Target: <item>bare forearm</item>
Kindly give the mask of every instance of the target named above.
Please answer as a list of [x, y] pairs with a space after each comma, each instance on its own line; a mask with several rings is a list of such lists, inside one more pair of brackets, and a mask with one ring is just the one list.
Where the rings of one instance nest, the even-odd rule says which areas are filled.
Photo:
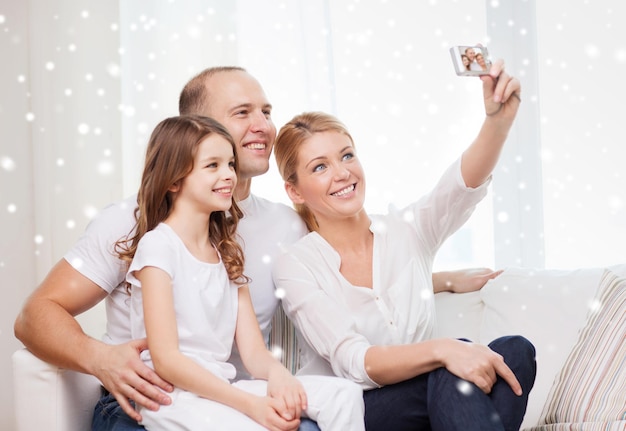
[[229, 382], [218, 377], [190, 358], [177, 351], [157, 353], [153, 352], [152, 358], [155, 365], [155, 371], [163, 378], [177, 387], [196, 394], [202, 397], [227, 405], [248, 415], [253, 396], [233, 386]]
[[464, 153], [462, 161], [462, 174], [467, 187], [477, 187], [485, 182], [494, 169], [505, 141], [515, 118], [521, 101], [520, 93], [521, 89], [520, 82], [505, 71], [503, 60], [498, 60], [493, 64], [489, 76], [481, 76], [486, 117], [476, 139]]
[[442, 271], [433, 273], [432, 278], [433, 285], [433, 289], [434, 293], [438, 293], [442, 292], [451, 291], [453, 290], [453, 281], [452, 277], [453, 273], [450, 271]]
[[242, 356], [243, 361], [247, 371], [256, 379], [269, 380], [270, 375], [272, 372], [281, 371], [288, 372], [278, 360], [274, 358], [263, 344], [256, 352]]
[[106, 348], [106, 344], [85, 334], [81, 327], [74, 317], [58, 304], [47, 299], [33, 299], [28, 302], [16, 319], [14, 327], [15, 336], [36, 356], [45, 361], [60, 367], [94, 375], [94, 358], [101, 357], [102, 350]]
[[365, 364], [369, 377], [374, 381], [380, 385], [386, 385], [401, 382], [436, 369], [442, 367], [441, 352], [442, 343], [446, 343], [446, 340], [430, 340], [413, 344], [389, 346], [373, 346], [369, 348], [365, 356]]
[[107, 348], [105, 344], [86, 335], [74, 317], [94, 306], [107, 296], [106, 292], [71, 266], [65, 259], [61, 259], [50, 271], [39, 287], [28, 298], [14, 325], [15, 336], [34, 354], [44, 360], [60, 367], [97, 375], [98, 360], [103, 357], [103, 350]]
[[479, 186], [484, 183], [491, 174], [497, 163], [502, 149], [508, 135], [512, 122], [505, 119], [486, 117], [479, 133], [475, 140], [463, 154], [461, 169], [466, 186], [474, 188]]
[[239, 307], [237, 319], [237, 327], [235, 336], [235, 340], [241, 356], [244, 365], [247, 370], [254, 378], [268, 380], [270, 373], [278, 368], [284, 368], [280, 362], [268, 351], [260, 331], [258, 323], [250, 297], [248, 286], [239, 287]]

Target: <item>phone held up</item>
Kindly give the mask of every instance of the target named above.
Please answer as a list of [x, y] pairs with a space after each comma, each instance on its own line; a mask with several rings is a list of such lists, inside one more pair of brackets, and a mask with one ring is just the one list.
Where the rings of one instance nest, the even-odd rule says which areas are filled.
[[486, 47], [475, 45], [469, 45], [465, 46], [454, 46], [450, 48], [450, 51], [457, 76], [476, 76], [488, 74], [492, 63]]

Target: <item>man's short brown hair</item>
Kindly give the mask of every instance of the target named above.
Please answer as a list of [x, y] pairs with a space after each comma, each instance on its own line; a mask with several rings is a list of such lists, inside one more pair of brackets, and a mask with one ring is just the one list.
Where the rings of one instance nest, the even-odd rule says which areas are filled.
[[204, 70], [189, 80], [181, 92], [179, 99], [179, 115], [186, 115], [200, 114], [206, 111], [207, 106], [209, 102], [209, 96], [206, 84], [207, 79], [216, 74], [224, 72], [240, 71], [247, 72], [244, 68], [236, 66], [221, 66], [208, 68]]

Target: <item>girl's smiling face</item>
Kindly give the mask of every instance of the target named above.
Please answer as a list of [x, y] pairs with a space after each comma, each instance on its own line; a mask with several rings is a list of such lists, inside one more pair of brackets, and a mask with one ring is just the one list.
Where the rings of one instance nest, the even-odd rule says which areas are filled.
[[227, 211], [231, 206], [233, 193], [237, 182], [237, 178], [235, 170], [235, 158], [231, 144], [222, 137], [216, 134], [211, 134], [199, 144], [194, 159], [193, 170], [183, 179], [177, 199], [182, 199], [186, 201], [208, 213], [215, 211]]

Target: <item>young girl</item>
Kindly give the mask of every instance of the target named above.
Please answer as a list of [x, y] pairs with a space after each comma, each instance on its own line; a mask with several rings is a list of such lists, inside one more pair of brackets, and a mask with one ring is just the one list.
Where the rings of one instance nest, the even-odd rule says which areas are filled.
[[451, 339], [431, 339], [434, 322], [434, 292], [431, 276], [434, 256], [441, 244], [468, 219], [474, 208], [486, 194], [490, 177], [519, 106], [519, 82], [505, 73], [500, 60], [493, 65], [490, 74], [482, 77], [486, 117], [479, 135], [458, 160], [449, 168], [431, 193], [405, 210], [385, 215], [369, 216], [364, 209], [366, 182], [351, 136], [341, 122], [325, 113], [306, 113], [295, 117], [282, 128], [275, 143], [275, 157], [288, 194], [311, 232], [277, 259], [274, 268], [275, 285], [284, 292], [283, 306], [304, 340], [301, 373], [336, 375], [351, 379], [365, 388], [366, 430], [518, 431], [525, 412], [528, 394], [534, 383], [535, 373], [534, 348], [527, 339], [517, 336], [499, 338], [487, 346]]
[[[296, 379], [267, 350], [257, 323], [246, 283], [243, 254], [235, 236], [238, 221], [242, 214], [233, 198], [237, 163], [235, 144], [226, 129], [214, 120], [198, 116], [182, 116], [165, 119], [156, 127], [150, 139], [138, 198], [137, 223], [133, 235], [116, 243], [119, 256], [130, 264], [127, 276], [130, 287], [132, 338], [147, 337], [149, 349], [141, 353], [141, 358], [163, 378], [175, 386], [171, 405], [162, 406], [156, 412], [141, 407], [142, 424], [149, 430], [296, 430], [301, 413], [317, 421], [321, 430], [364, 430], [362, 389], [348, 380], [318, 376]], [[234, 339], [247, 369], [257, 380], [229, 382], [235, 375], [235, 368], [228, 361]]]

